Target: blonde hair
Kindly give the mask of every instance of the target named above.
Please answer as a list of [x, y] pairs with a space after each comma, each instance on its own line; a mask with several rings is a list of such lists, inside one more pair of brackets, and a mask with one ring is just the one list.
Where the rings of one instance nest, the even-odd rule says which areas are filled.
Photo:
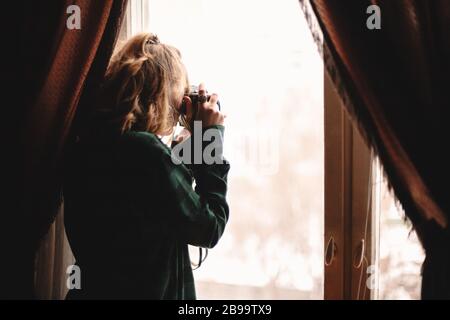
[[177, 112], [175, 106], [189, 87], [187, 73], [178, 50], [172, 46], [160, 43], [158, 37], [150, 33], [143, 33], [135, 36], [128, 40], [124, 45], [112, 58], [108, 67], [102, 92], [102, 107], [106, 107], [114, 115], [112, 119], [116, 126], [122, 133], [129, 130], [146, 131], [162, 135], [171, 133], [176, 122]]

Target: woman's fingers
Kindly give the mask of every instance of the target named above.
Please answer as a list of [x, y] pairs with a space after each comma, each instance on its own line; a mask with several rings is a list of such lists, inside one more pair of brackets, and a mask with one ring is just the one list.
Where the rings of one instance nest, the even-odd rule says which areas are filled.
[[214, 109], [219, 110], [217, 103], [218, 101], [218, 95], [215, 93], [213, 93], [210, 97], [209, 102], [208, 100], [210, 107], [212, 107]]
[[199, 95], [199, 96], [206, 95], [206, 88], [204, 83], [200, 83], [198, 87]]
[[212, 125], [219, 125], [223, 124], [224, 120], [224, 115], [220, 111], [218, 106], [218, 102], [219, 96], [215, 93], [210, 95], [209, 99], [207, 99], [206, 94], [207, 92], [204, 83], [201, 83], [198, 88], [199, 100], [198, 108], [199, 108], [196, 118], [202, 122], [203, 127], [208, 127]]

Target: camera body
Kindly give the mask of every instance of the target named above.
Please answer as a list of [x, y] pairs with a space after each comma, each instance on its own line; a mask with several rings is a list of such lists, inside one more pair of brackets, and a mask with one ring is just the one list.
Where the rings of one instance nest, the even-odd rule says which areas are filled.
[[[195, 117], [197, 111], [197, 107], [199, 98], [199, 91], [198, 86], [192, 85], [190, 88], [190, 92], [187, 96], [190, 98], [193, 110], [193, 117]], [[184, 116], [188, 115], [187, 114], [187, 103], [185, 99], [184, 98], [180, 107], [180, 113]], [[221, 109], [220, 103], [218, 100], [217, 104], [220, 112]], [[211, 96], [207, 94], [207, 101], [209, 101], [210, 97]]]
[[[183, 98], [182, 103], [179, 110], [180, 112], [180, 116], [179, 121], [180, 125], [184, 127], [190, 131], [192, 131], [194, 119], [196, 118], [197, 110], [199, 99], [199, 90], [198, 86], [192, 85], [190, 88], [190, 92], [187, 96], [191, 100], [191, 104], [192, 110], [191, 119], [188, 121], [187, 117], [188, 113], [188, 104], [187, 99]], [[217, 104], [220, 112], [221, 109], [220, 102], [217, 100]], [[207, 94], [207, 101], [209, 101], [211, 96]]]

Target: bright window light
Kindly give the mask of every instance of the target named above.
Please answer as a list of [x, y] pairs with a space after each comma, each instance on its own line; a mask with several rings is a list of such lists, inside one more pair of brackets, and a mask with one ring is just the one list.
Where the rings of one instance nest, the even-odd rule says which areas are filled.
[[[192, 83], [205, 82], [209, 91], [218, 92], [223, 110], [226, 114], [225, 153], [231, 164], [229, 179], [229, 198], [231, 217], [223, 238], [210, 253], [204, 264], [194, 272], [198, 297], [202, 299], [321, 299], [323, 295], [324, 157], [323, 116], [323, 64], [297, 0], [206, 0], [149, 0], [145, 5], [141, 23], [143, 30], [157, 34], [162, 42], [171, 44], [180, 49]], [[192, 251], [192, 259], [196, 262], [196, 251]]]

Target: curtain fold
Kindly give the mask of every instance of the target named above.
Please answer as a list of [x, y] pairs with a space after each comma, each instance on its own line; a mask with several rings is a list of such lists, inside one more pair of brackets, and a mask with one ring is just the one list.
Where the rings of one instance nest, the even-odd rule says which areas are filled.
[[58, 213], [53, 223], [50, 227], [46, 235], [43, 239], [36, 255], [34, 279], [35, 283], [35, 298], [42, 300], [59, 300], [64, 299], [68, 291], [66, 284], [68, 276], [66, 272], [69, 266], [76, 263], [66, 236], [64, 225], [64, 206], [61, 205]]
[[[445, 0], [428, 1], [424, 0], [299, 0], [306, 15], [315, 38], [323, 37], [322, 51], [326, 67], [336, 86], [347, 108], [368, 141], [380, 158], [391, 186], [413, 224], [424, 246], [427, 258], [424, 264], [422, 298], [450, 298], [450, 254], [449, 229], [450, 199], [447, 185], [450, 175], [449, 154], [446, 150], [447, 140], [450, 135], [449, 116], [450, 102], [448, 77], [450, 73], [450, 2]], [[374, 4], [380, 6], [381, 29], [370, 30], [366, 24], [368, 17], [367, 8]], [[311, 23], [317, 17], [317, 25]]]
[[[126, 0], [91, 1], [87, 0], [53, 1], [44, 2], [28, 1], [22, 2], [15, 13], [20, 14], [19, 43], [19, 57], [22, 62], [16, 73], [18, 81], [16, 90], [24, 96], [18, 98], [19, 102], [17, 115], [20, 120], [12, 135], [18, 136], [19, 145], [15, 154], [18, 185], [16, 192], [17, 200], [14, 212], [1, 212], [2, 223], [8, 226], [6, 232], [2, 237], [2, 247], [6, 247], [2, 268], [2, 283], [0, 290], [0, 296], [8, 298], [33, 298], [34, 257], [40, 241], [53, 221], [62, 202], [61, 191], [61, 157], [81, 96], [84, 100], [84, 105], [88, 105], [87, 101], [93, 94], [97, 83], [104, 74], [120, 29], [120, 25], [126, 6]], [[66, 23], [71, 13], [67, 13], [67, 8], [73, 4], [80, 8], [80, 29], [68, 29]], [[9, 239], [11, 243], [4, 243]]]

